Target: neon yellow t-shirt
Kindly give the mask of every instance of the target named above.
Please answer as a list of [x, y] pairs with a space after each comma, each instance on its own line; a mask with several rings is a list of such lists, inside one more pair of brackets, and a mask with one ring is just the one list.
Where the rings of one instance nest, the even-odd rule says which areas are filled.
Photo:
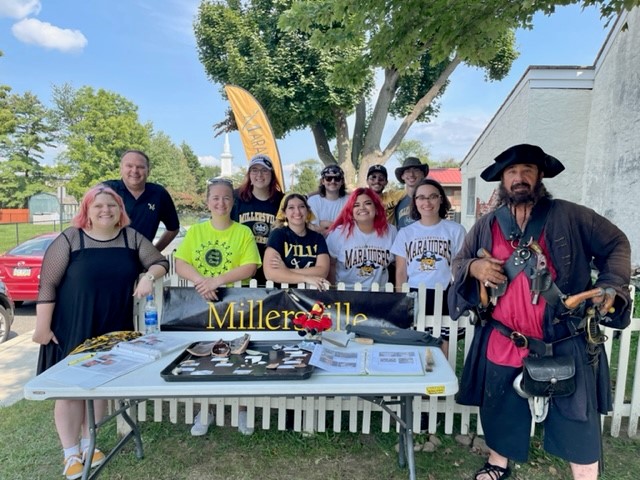
[[259, 267], [262, 263], [253, 234], [249, 228], [236, 222], [232, 223], [230, 227], [222, 231], [213, 228], [209, 220], [191, 226], [182, 242], [173, 256], [190, 264], [202, 275], [208, 277], [216, 277], [240, 266], [251, 264], [255, 264]]

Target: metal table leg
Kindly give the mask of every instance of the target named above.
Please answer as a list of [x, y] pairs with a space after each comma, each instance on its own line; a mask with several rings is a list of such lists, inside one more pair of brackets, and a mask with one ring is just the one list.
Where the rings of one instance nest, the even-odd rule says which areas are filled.
[[141, 436], [139, 427], [130, 416], [127, 411], [130, 408], [140, 402], [140, 400], [117, 400], [118, 406], [112, 413], [104, 417], [101, 421], [96, 424], [95, 419], [95, 415], [94, 400], [88, 398], [86, 402], [90, 439], [87, 458], [91, 459], [95, 450], [97, 433], [98, 429], [111, 420], [121, 416], [131, 429], [126, 435], [121, 438], [113, 449], [107, 454], [103, 463], [91, 472], [91, 462], [87, 462], [84, 466], [82, 480], [88, 480], [97, 478], [101, 471], [114, 456], [125, 446], [127, 442], [133, 439], [135, 444], [136, 455], [138, 459], [142, 459], [144, 456]]
[[[413, 396], [399, 396], [399, 400], [385, 401], [383, 397], [374, 397], [362, 396], [361, 398], [379, 406], [395, 420], [397, 421], [400, 427], [399, 436], [399, 442], [398, 463], [401, 468], [408, 467], [410, 480], [416, 480], [415, 459], [414, 452], [412, 422], [413, 412]], [[400, 417], [396, 412], [389, 408], [389, 405], [397, 405], [400, 404]]]
[[413, 415], [412, 396], [401, 396], [401, 413], [402, 421], [400, 424], [400, 442], [399, 455], [401, 455], [404, 445], [405, 456], [409, 472], [410, 480], [416, 480], [415, 465], [415, 461], [413, 440], [412, 419]]

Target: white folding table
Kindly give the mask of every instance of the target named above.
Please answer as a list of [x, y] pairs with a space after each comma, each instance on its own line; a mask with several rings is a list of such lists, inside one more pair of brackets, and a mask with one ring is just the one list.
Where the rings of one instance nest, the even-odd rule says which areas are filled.
[[[399, 466], [408, 467], [410, 480], [416, 479], [414, 456], [412, 422], [412, 401], [414, 396], [448, 396], [456, 393], [458, 388], [456, 376], [440, 349], [432, 348], [434, 363], [433, 370], [422, 375], [347, 375], [325, 374], [317, 369], [311, 377], [305, 380], [220, 381], [166, 382], [159, 373], [177, 357], [180, 349], [138, 369], [92, 389], [66, 385], [48, 378], [53, 372], [67, 367], [69, 358], [29, 381], [24, 388], [25, 398], [32, 400], [59, 399], [85, 399], [90, 427], [90, 452], [94, 450], [97, 429], [110, 420], [119, 416], [132, 428], [107, 455], [107, 460], [91, 472], [89, 461], [85, 467], [82, 479], [96, 478], [107, 463], [129, 440], [134, 440], [137, 458], [143, 458], [143, 450], [139, 427], [126, 410], [140, 401], [158, 398], [256, 397], [269, 396], [357, 396], [377, 404], [399, 422]], [[185, 347], [194, 342], [219, 339], [230, 340], [238, 336], [238, 332], [163, 332], [163, 335], [178, 336], [183, 339]], [[117, 400], [117, 408], [97, 425], [94, 421], [94, 401], [100, 399]], [[295, 332], [251, 332], [251, 340], [265, 340], [283, 342], [301, 339]], [[388, 406], [400, 404], [400, 417]], [[409, 347], [397, 345], [398, 349], [417, 348], [424, 353], [426, 347]], [[395, 400], [384, 400], [390, 396]]]

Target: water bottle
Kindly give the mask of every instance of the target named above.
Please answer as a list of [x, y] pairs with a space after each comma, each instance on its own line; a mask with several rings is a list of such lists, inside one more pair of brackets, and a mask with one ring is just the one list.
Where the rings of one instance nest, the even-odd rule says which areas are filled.
[[158, 312], [154, 297], [151, 293], [146, 299], [146, 303], [144, 309], [145, 334], [153, 334], [158, 332]]

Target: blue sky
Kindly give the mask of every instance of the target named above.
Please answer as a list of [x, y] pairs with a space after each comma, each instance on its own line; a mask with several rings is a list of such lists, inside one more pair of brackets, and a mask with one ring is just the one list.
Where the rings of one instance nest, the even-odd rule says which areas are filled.
[[[156, 131], [164, 131], [177, 144], [186, 141], [200, 158], [219, 157], [223, 147], [223, 137], [214, 138], [212, 125], [221, 120], [228, 106], [220, 94], [220, 86], [209, 81], [197, 57], [192, 25], [200, 0], [0, 0], [0, 49], [5, 54], [0, 60], [0, 84], [10, 85], [15, 93], [34, 92], [45, 104], [50, 105], [52, 85], [71, 84], [77, 88], [85, 85], [110, 90], [127, 98], [138, 106], [140, 121], [152, 122]], [[596, 9], [584, 10], [573, 6], [560, 8], [552, 17], [536, 16], [533, 31], [517, 31], [517, 43], [520, 54], [508, 77], [500, 82], [486, 83], [482, 71], [461, 66], [452, 75], [450, 84], [441, 102], [440, 115], [431, 124], [414, 124], [407, 137], [421, 140], [430, 150], [435, 160], [450, 158], [461, 160], [529, 65], [592, 65], [607, 33]], [[304, 130], [277, 141], [285, 167], [317, 155], [311, 134]], [[235, 165], [242, 165], [245, 160], [238, 133], [232, 133], [230, 139]], [[385, 134], [391, 135], [394, 122], [390, 122]]]

